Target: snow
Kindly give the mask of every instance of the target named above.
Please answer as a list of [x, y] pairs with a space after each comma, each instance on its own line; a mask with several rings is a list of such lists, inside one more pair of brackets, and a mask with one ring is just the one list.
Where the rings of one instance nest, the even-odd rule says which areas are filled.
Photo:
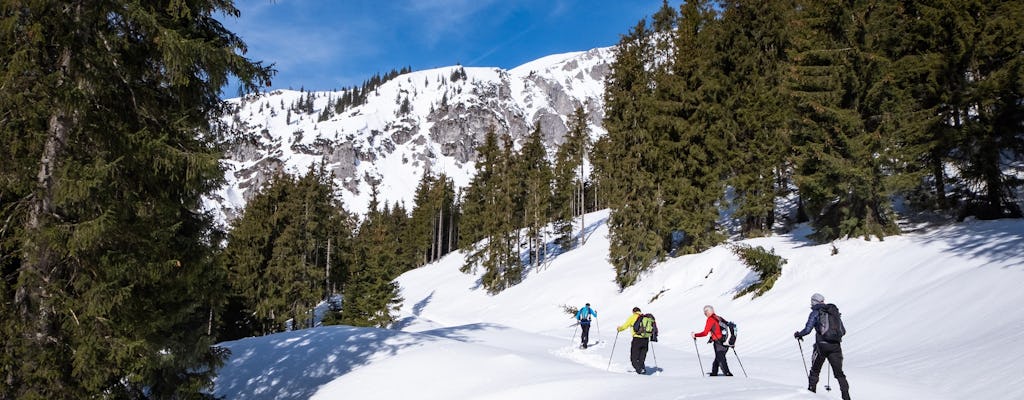
[[[761, 297], [732, 297], [755, 277], [724, 246], [663, 262], [634, 286], [619, 292], [608, 261], [607, 210], [586, 216], [592, 234], [584, 247], [561, 254], [539, 269], [530, 269], [524, 282], [497, 295], [487, 295], [476, 276], [458, 272], [464, 257], [456, 253], [397, 278], [405, 301], [394, 329], [322, 327], [224, 343], [233, 353], [216, 381], [215, 394], [232, 398], [265, 399], [413, 398], [418, 399], [618, 399], [636, 395], [638, 389], [651, 399], [808, 399], [839, 398], [838, 383], [831, 379], [832, 392], [825, 392], [825, 371], [816, 394], [808, 393], [800, 349], [791, 335], [807, 321], [810, 294], [818, 292], [840, 307], [848, 332], [844, 340], [845, 369], [854, 399], [911, 399], [1024, 398], [1024, 376], [1017, 367], [1024, 354], [1024, 290], [1024, 220], [972, 221], [871, 241], [852, 239], [821, 245], [805, 240], [806, 227], [789, 234], [742, 241], [773, 250], [788, 260], [775, 287]], [[720, 315], [738, 324], [737, 352], [750, 378], [745, 378], [735, 353], [728, 355], [734, 377], [703, 378], [690, 332], [704, 328], [703, 305], [712, 304]], [[656, 315], [661, 334], [647, 358], [648, 377], [629, 372], [629, 331], [616, 335], [615, 326], [623, 323], [634, 305]], [[599, 314], [591, 331], [592, 346], [585, 350], [577, 348], [579, 336], [563, 306], [579, 307], [589, 301]], [[708, 343], [697, 341], [704, 373], [714, 357]], [[809, 358], [811, 341], [803, 343], [804, 356]]]
[[[495, 116], [497, 123], [506, 123], [509, 116], [525, 116], [529, 122], [541, 115], [556, 115], [566, 121], [572, 110], [560, 110], [567, 104], [590, 104], [599, 108], [602, 103], [603, 83], [600, 66], [608, 64], [613, 56], [611, 47], [554, 55], [533, 61], [511, 70], [492, 68], [452, 66], [403, 74], [383, 84], [368, 96], [366, 104], [349, 109], [324, 121], [319, 121], [319, 115], [331, 99], [339, 99], [344, 92], [314, 92], [314, 112], [310, 114], [286, 111], [295, 103], [309, 95], [304, 91], [278, 90], [260, 95], [226, 100], [238, 111], [222, 117], [223, 122], [259, 139], [251, 159], [243, 160], [231, 159], [223, 161], [228, 167], [225, 185], [203, 204], [213, 210], [223, 224], [229, 218], [223, 214], [244, 209], [246, 201], [242, 189], [251, 177], [240, 173], [271, 162], [271, 167], [280, 164], [287, 173], [304, 174], [310, 166], [324, 161], [324, 157], [297, 152], [292, 146], [301, 145], [313, 148], [318, 139], [332, 142], [336, 152], [352, 152], [359, 155], [354, 165], [343, 165], [339, 162], [328, 162], [327, 168], [354, 172], [350, 178], [356, 182], [354, 190], [340, 189], [339, 194], [348, 210], [358, 215], [367, 213], [371, 189], [366, 176], [380, 181], [380, 200], [389, 204], [400, 202], [412, 209], [416, 186], [425, 172], [445, 173], [459, 189], [466, 187], [475, 173], [473, 162], [460, 162], [456, 156], [443, 156], [441, 141], [430, 132], [436, 122], [430, 116], [430, 109], [439, 107], [444, 96], [452, 107], [460, 104], [504, 114]], [[551, 98], [540, 85], [563, 88], [564, 97]], [[496, 92], [506, 84], [510, 92], [495, 98], [479, 95], [480, 91]], [[411, 112], [400, 116], [400, 99], [409, 99]], [[451, 82], [451, 74], [461, 67], [468, 78]], [[594, 140], [603, 135], [604, 130], [596, 125], [591, 127]], [[395, 133], [409, 134], [407, 140], [397, 143]], [[344, 187], [346, 176], [338, 176], [339, 187]], [[467, 132], [479, 136], [484, 132]]]

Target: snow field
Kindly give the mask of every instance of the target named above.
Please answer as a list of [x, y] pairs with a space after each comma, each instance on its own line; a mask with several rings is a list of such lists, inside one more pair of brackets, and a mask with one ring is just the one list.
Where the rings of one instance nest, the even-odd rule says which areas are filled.
[[[976, 221], [871, 241], [853, 239], [835, 242], [839, 254], [831, 256], [832, 246], [815, 244], [803, 238], [807, 231], [743, 241], [773, 250], [788, 260], [775, 287], [762, 297], [732, 297], [756, 277], [725, 247], [665, 261], [634, 286], [619, 292], [607, 256], [607, 210], [586, 216], [592, 234], [584, 247], [559, 255], [541, 268], [528, 270], [524, 282], [492, 297], [479, 286], [479, 276], [459, 273], [464, 257], [458, 253], [398, 277], [404, 300], [396, 330], [326, 327], [224, 343], [234, 353], [218, 379], [215, 393], [230, 398], [297, 398], [338, 399], [366, 398], [475, 399], [619, 399], [634, 395], [640, 383], [650, 399], [839, 399], [838, 384], [833, 376], [831, 393], [823, 390], [828, 379], [823, 369], [817, 395], [807, 392], [803, 363], [792, 332], [803, 328], [809, 311], [809, 296], [817, 291], [841, 309], [848, 332], [844, 340], [845, 369], [854, 399], [911, 399], [1024, 398], [1024, 376], [1015, 367], [1024, 355], [1024, 290], [1024, 221]], [[727, 358], [734, 377], [702, 377], [690, 332], [704, 329], [703, 305], [714, 305], [718, 314], [738, 324], [737, 351], [750, 378], [745, 377], [734, 352]], [[660, 334], [645, 362], [652, 373], [642, 377], [629, 370], [629, 330], [616, 335], [616, 326], [623, 323], [634, 305], [657, 316]], [[578, 349], [579, 333], [563, 306], [580, 307], [589, 301], [599, 314], [590, 331], [591, 348]], [[709, 371], [714, 356], [708, 343], [697, 341], [704, 373]], [[810, 357], [813, 338], [803, 342], [803, 357]]]

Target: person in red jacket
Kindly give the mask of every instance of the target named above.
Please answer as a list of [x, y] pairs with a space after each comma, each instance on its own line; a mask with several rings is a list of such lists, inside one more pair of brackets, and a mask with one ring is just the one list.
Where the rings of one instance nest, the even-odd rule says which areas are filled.
[[718, 376], [720, 366], [724, 376], [733, 376], [728, 368], [726, 357], [728, 350], [728, 346], [723, 341], [722, 332], [718, 316], [715, 314], [712, 306], [706, 305], [703, 310], [707, 318], [706, 326], [703, 332], [692, 332], [691, 336], [694, 338], [708, 336], [710, 333], [709, 343], [713, 343], [713, 347], [715, 352], [715, 359], [712, 365], [712, 370], [709, 376]]

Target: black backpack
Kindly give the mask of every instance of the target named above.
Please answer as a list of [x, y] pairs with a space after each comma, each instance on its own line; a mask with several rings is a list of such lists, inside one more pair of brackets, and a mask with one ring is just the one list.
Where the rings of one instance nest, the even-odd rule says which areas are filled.
[[640, 314], [637, 318], [633, 325], [633, 330], [635, 334], [641, 337], [649, 337], [652, 341], [657, 342], [658, 330], [654, 316], [651, 314]]
[[818, 326], [817, 327], [822, 340], [832, 343], [841, 343], [842, 339], [846, 332], [845, 328], [841, 319], [841, 314], [838, 309], [834, 304], [827, 304], [819, 310]]
[[720, 341], [724, 344], [728, 344], [730, 346], [734, 346], [736, 341], [736, 323], [730, 322], [719, 316], [718, 317], [718, 322], [719, 328], [721, 335]]

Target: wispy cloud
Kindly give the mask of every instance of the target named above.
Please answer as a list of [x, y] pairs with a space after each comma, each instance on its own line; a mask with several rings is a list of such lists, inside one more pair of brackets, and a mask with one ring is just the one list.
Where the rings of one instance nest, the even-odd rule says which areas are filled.
[[403, 4], [402, 10], [407, 13], [411, 20], [418, 20], [423, 34], [422, 38], [427, 45], [432, 47], [441, 41], [445, 36], [471, 34], [471, 29], [467, 29], [483, 10], [493, 11], [494, 5], [501, 2], [497, 0], [406, 0]]
[[536, 28], [538, 24], [536, 23], [517, 33], [498, 45], [491, 48], [467, 63], [466, 65], [475, 66], [507, 46], [518, 41]]

